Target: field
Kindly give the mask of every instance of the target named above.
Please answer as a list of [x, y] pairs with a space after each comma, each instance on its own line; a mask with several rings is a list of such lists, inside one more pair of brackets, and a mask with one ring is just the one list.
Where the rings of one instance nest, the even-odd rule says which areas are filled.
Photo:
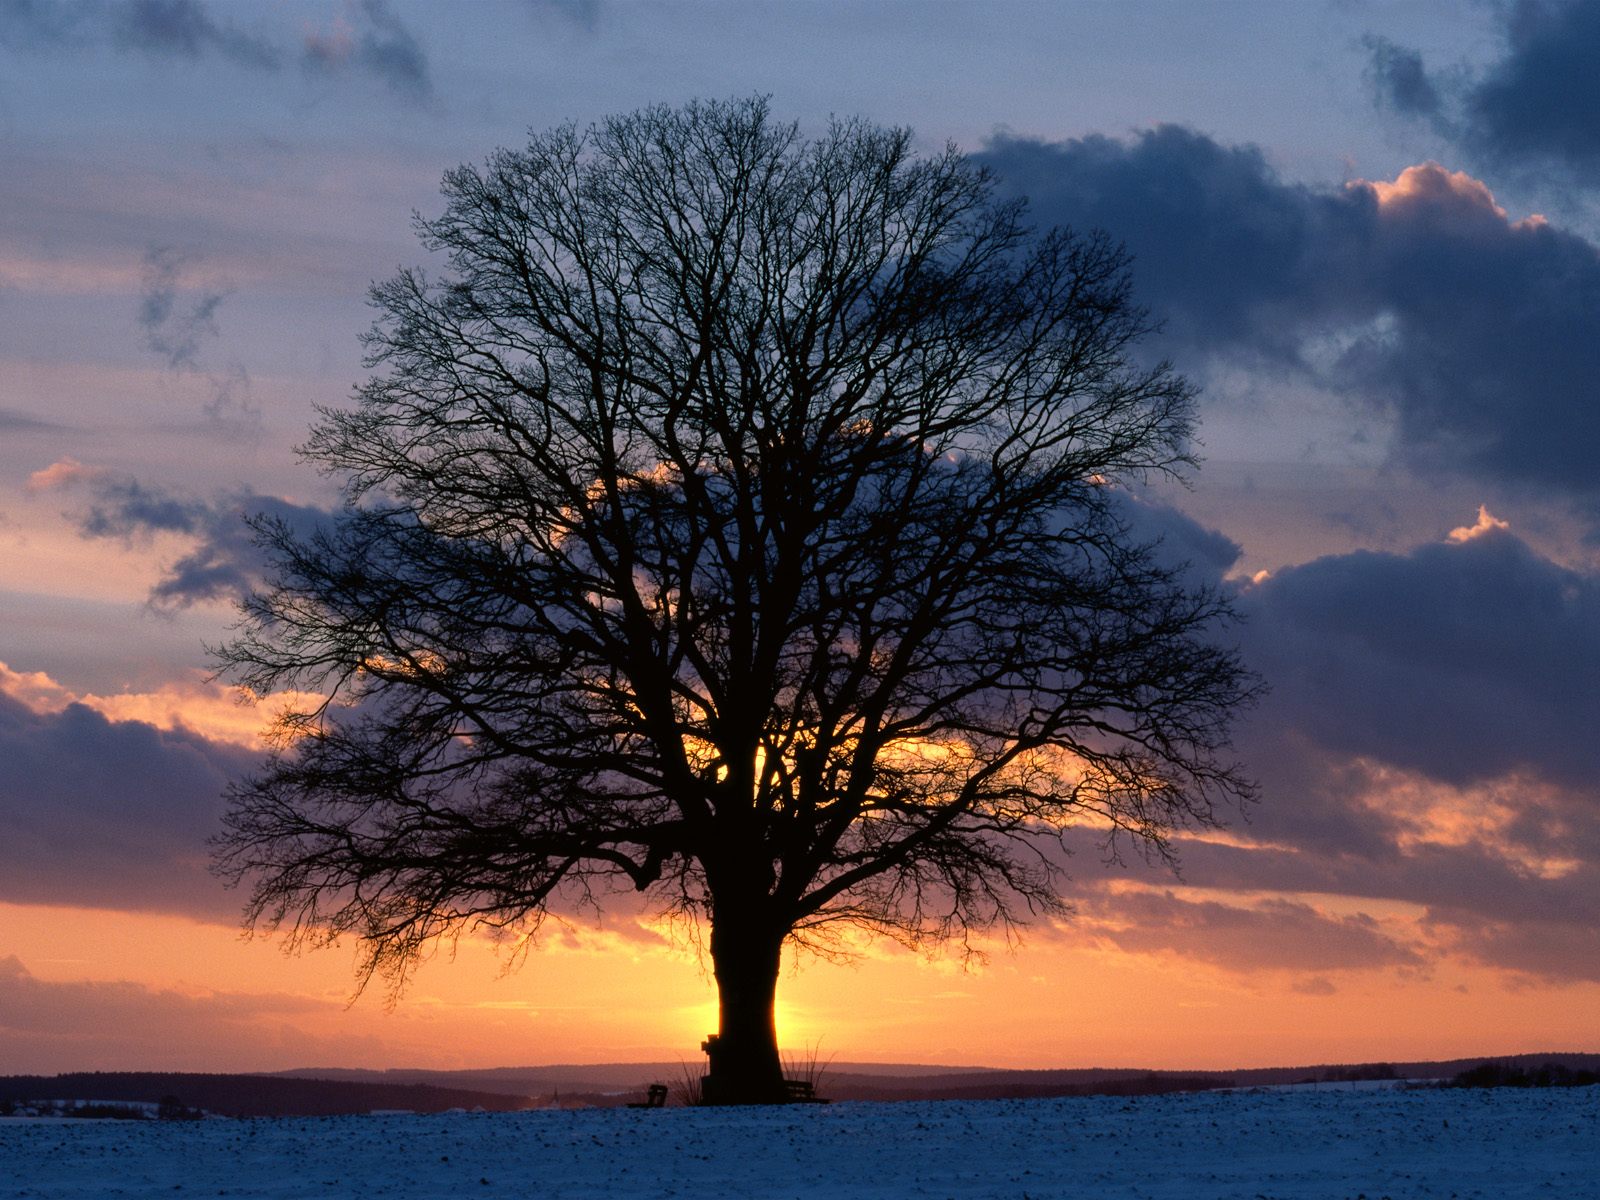
[[0, 1200], [96, 1197], [525, 1197], [840, 1198], [940, 1198], [1237, 1200], [1568, 1197], [1600, 1196], [1600, 1087], [1531, 1091], [1290, 1090], [1120, 1098], [806, 1106], [739, 1110], [599, 1110], [186, 1122], [0, 1119]]

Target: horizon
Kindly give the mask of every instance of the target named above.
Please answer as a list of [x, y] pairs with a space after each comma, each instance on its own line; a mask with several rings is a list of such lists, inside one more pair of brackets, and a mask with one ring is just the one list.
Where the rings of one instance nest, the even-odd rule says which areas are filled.
[[[1331, 1062], [1313, 1061], [1276, 1062], [1211, 1069], [1124, 1064], [1061, 1065], [1014, 1067], [1000, 1067], [970, 1064], [891, 1062], [868, 1060], [819, 1060], [818, 1071], [853, 1073], [859, 1068], [904, 1072], [948, 1074], [985, 1073], [1144, 1072], [1163, 1074], [1190, 1072], [1205, 1074], [1227, 1074], [1231, 1071], [1288, 1071], [1324, 1068], [1350, 1068], [1387, 1065], [1406, 1066], [1467, 1061], [1489, 1061], [1549, 1057], [1553, 1059], [1599, 1057], [1600, 1050], [1552, 1049], [1510, 1053], [1468, 1054], [1445, 1059], [1382, 1059]], [[397, 1066], [362, 1068], [307, 1065], [270, 1073], [281, 1074], [321, 1070], [376, 1073], [405, 1072], [460, 1074], [600, 1068], [676, 1065], [683, 1060], [619, 1061], [527, 1063], [510, 1066], [482, 1066], [445, 1069]]]
[[[264, 577], [241, 514], [315, 523], [338, 505], [337, 484], [295, 457], [319, 407], [344, 405], [361, 380], [367, 285], [429, 259], [410, 217], [438, 215], [441, 174], [554, 126], [697, 97], [770, 95], [773, 115], [815, 134], [834, 114], [911, 127], [921, 154], [955, 141], [1043, 224], [1104, 227], [1132, 253], [1134, 295], [1162, 326], [1142, 347], [1197, 383], [1202, 464], [1190, 481], [1127, 490], [1128, 522], [1237, 604], [1240, 652], [1273, 690], [1238, 722], [1233, 741], [1261, 796], [1222, 828], [1180, 832], [1181, 877], [1132, 855], [1111, 862], [1096, 829], [1072, 831], [1068, 917], [975, 939], [976, 963], [851, 936], [838, 962], [785, 950], [778, 990], [779, 1041], [851, 1062], [993, 1070], [1234, 1070], [1472, 1059], [1490, 1043], [1512, 1055], [1600, 1052], [1600, 559], [1600, 231], [1600, 0], [1527, 7], [1236, 3], [872, 2], [649, 6], [590, 0], [498, 0], [447, 11], [413, 0], [296, 0], [268, 9], [189, 0], [169, 5], [0, 2], [0, 645], [0, 1073], [287, 1070], [504, 1070], [462, 1064], [575, 1055], [548, 1066], [693, 1061], [719, 1018], [703, 934], [620, 895], [560, 912], [531, 948], [472, 933], [432, 954], [393, 1004], [378, 981], [358, 996], [353, 944], [287, 957], [276, 938], [239, 936], [243, 899], [208, 871], [226, 788], [264, 760], [266, 715], [209, 676], [241, 595]], [[1161, 1067], [1035, 1065], [1157, 1061]]]
[[[1471, 1054], [1444, 1059], [1280, 1062], [1206, 1069], [1113, 1064], [1000, 1067], [954, 1064], [819, 1060], [814, 1066], [814, 1079], [845, 1076], [880, 1081], [953, 1079], [994, 1076], [1054, 1076], [1157, 1077], [1250, 1076], [1318, 1071], [1348, 1071], [1382, 1067], [1398, 1070], [1466, 1064], [1559, 1063], [1572, 1060], [1600, 1060], [1600, 1050], [1544, 1050], [1503, 1054]], [[0, 1078], [47, 1078], [92, 1075], [172, 1076], [215, 1076], [219, 1078], [294, 1078], [308, 1081], [339, 1082], [341, 1077], [353, 1076], [372, 1081], [370, 1077], [393, 1075], [448, 1077], [442, 1082], [421, 1085], [470, 1090], [471, 1077], [500, 1075], [514, 1077], [522, 1073], [544, 1076], [543, 1082], [559, 1085], [564, 1081], [553, 1074], [560, 1071], [575, 1077], [570, 1082], [615, 1086], [621, 1078], [583, 1079], [581, 1073], [589, 1070], [611, 1075], [626, 1071], [691, 1068], [696, 1064], [678, 1060], [526, 1063], [512, 1066], [441, 1068], [392, 1066], [368, 1068], [308, 1065], [274, 1070], [213, 1072], [152, 1069], [84, 1070], [0, 1073]], [[1308, 1079], [1295, 1081], [1304, 1085], [1364, 1081], [1360, 1079]], [[1399, 1075], [1395, 1081], [1418, 1080], [1416, 1075]], [[417, 1080], [394, 1086], [418, 1086]], [[786, 1071], [793, 1065], [786, 1054]]]

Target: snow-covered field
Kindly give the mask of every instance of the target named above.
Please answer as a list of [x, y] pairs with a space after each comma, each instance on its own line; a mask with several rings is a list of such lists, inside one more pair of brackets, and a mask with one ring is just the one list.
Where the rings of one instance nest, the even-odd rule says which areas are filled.
[[1535, 1091], [1311, 1091], [958, 1103], [846, 1104], [742, 1110], [603, 1110], [171, 1123], [0, 1119], [0, 1198], [229, 1196], [244, 1197], [655, 1198], [905, 1197], [1158, 1198], [1175, 1200], [1466, 1197], [1600, 1197], [1600, 1087]]

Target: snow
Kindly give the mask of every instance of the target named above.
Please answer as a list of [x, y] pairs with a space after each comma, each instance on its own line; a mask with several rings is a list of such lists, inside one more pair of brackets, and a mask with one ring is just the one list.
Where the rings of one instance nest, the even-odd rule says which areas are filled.
[[1600, 1195], [1600, 1087], [1568, 1089], [1475, 1091], [1311, 1090], [1123, 1098], [802, 1106], [761, 1109], [596, 1110], [230, 1121], [160, 1122], [0, 1119], [0, 1198], [165, 1197], [535, 1197], [828, 1198], [870, 1200], [906, 1197], [1080, 1200], [1277, 1200], [1564, 1197]]

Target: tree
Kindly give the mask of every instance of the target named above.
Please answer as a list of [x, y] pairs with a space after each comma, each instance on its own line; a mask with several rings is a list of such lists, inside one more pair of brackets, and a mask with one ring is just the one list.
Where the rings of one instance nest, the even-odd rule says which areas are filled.
[[1165, 365], [1139, 366], [1130, 353], [1148, 323], [1131, 301], [1126, 258], [1105, 236], [1036, 231], [957, 150], [917, 158], [908, 132], [843, 120], [809, 141], [756, 100], [649, 109], [584, 130], [564, 126], [445, 176], [443, 216], [417, 220], [421, 241], [447, 264], [440, 279], [411, 269], [374, 288], [367, 380], [353, 409], [323, 411], [303, 453], [348, 483], [338, 520], [311, 537], [258, 518], [274, 570], [220, 660], [252, 690], [313, 689], [326, 703], [284, 716], [278, 753], [232, 793], [219, 869], [253, 885], [245, 919], [303, 946], [353, 933], [366, 949], [361, 972], [395, 984], [433, 940], [478, 926], [530, 936], [545, 916], [628, 889], [706, 930], [721, 1012], [705, 1093], [710, 1102], [764, 1102], [784, 1095], [772, 1010], [784, 942], [831, 952], [852, 926], [922, 947], [1061, 910], [1065, 831], [1084, 822], [1161, 857], [1173, 832], [1249, 791], [1225, 753], [1227, 721], [1255, 684], [1214, 632], [1230, 616], [1225, 597], [1189, 586], [1129, 532], [1120, 484], [1189, 467], [1193, 390]]

